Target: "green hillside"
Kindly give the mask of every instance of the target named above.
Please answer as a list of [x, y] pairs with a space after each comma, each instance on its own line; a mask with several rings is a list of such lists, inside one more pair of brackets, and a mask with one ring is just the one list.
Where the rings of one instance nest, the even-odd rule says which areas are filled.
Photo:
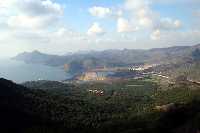
[[[30, 82], [23, 84], [31, 89], [27, 88], [4, 79], [0, 79], [0, 104], [1, 108], [0, 113], [1, 118], [0, 123], [0, 131], [7, 131], [25, 133], [56, 133], [73, 132], [88, 133], [93, 132], [119, 133], [123, 132], [126, 133], [130, 132], [139, 133], [147, 132], [158, 133], [173, 133], [171, 132], [179, 133], [180, 131], [183, 133], [196, 132], [199, 128], [199, 102], [200, 90], [199, 86], [194, 86], [196, 89], [190, 89], [191, 84], [178, 85], [178, 84], [171, 86], [171, 89], [165, 90], [161, 90], [157, 81], [151, 78], [147, 78], [142, 80], [131, 80], [120, 82], [113, 84], [95, 83], [91, 84], [89, 83], [80, 85], [76, 84], [72, 85], [68, 85], [57, 82], [48, 81]], [[95, 89], [104, 91], [103, 95], [98, 95], [98, 93], [91, 93], [87, 90], [93, 90]], [[155, 108], [159, 105], [161, 110]], [[51, 83], [54, 87], [51, 87]]]

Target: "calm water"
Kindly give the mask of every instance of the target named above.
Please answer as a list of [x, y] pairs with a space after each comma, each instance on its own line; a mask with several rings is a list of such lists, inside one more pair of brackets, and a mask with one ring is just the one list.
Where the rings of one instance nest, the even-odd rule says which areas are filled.
[[64, 80], [68, 78], [69, 78], [69, 74], [65, 73], [63, 69], [58, 67], [52, 67], [44, 65], [32, 64], [27, 64], [23, 62], [9, 59], [0, 59], [0, 77], [15, 81], [15, 82], [19, 83], [27, 81], [40, 80], [38, 79], [45, 80], [57, 80], [55, 81]]

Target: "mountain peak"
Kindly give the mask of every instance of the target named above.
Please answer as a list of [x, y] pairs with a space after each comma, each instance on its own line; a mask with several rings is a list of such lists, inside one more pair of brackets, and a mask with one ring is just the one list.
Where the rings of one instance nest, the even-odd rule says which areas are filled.
[[35, 50], [30, 53], [38, 54], [42, 54], [40, 51], [36, 50]]

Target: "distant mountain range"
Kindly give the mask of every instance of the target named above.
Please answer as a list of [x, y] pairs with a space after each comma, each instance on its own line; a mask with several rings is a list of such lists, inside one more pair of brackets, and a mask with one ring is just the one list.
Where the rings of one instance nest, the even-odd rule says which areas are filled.
[[67, 64], [73, 68], [69, 71], [73, 73], [73, 72], [79, 70], [78, 72], [84, 71], [86, 69], [94, 68], [98, 66], [105, 66], [109, 67], [116, 66], [125, 66], [137, 64], [152, 63], [161, 64], [180, 63], [190, 61], [192, 60], [192, 52], [196, 50], [196, 49], [200, 49], [200, 44], [192, 46], [177, 46], [165, 48], [156, 48], [148, 50], [144, 50], [140, 49], [138, 50], [132, 49], [116, 50], [94, 51], [83, 53], [76, 53], [62, 56], [45, 54], [38, 51], [28, 52], [26, 52], [19, 54], [15, 57], [12, 59], [23, 61], [27, 63], [35, 63], [48, 65], [53, 66], [64, 66], [62, 65]]

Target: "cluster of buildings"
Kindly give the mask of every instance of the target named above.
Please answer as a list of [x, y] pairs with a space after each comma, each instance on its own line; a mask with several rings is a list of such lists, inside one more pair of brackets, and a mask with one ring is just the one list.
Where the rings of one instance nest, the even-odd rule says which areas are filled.
[[99, 90], [95, 89], [96, 90], [89, 90], [88, 89], [89, 93], [101, 96], [104, 95], [104, 91], [103, 90]]
[[[135, 74], [129, 72], [134, 71], [136, 71], [141, 72], [145, 70], [147, 70], [156, 66], [158, 65], [156, 64], [146, 64], [144, 65], [140, 65], [129, 67], [119, 67], [107, 68], [105, 67], [101, 68], [97, 68], [86, 72], [81, 75], [80, 74], [77, 78], [77, 80], [82, 81], [104, 81], [117, 78], [117, 77], [120, 78], [119, 75], [119, 73], [122, 75], [129, 75], [127, 76], [131, 75], [131, 76]], [[116, 78], [115, 76], [117, 75], [110, 77], [104, 73], [110, 73], [108, 72], [118, 73], [118, 75]], [[66, 68], [68, 67], [66, 66], [65, 66]], [[123, 77], [124, 76], [120, 77], [123, 78]]]
[[146, 64], [142, 65], [136, 66], [132, 66], [128, 69], [131, 71], [143, 71], [157, 66], [159, 64]]

